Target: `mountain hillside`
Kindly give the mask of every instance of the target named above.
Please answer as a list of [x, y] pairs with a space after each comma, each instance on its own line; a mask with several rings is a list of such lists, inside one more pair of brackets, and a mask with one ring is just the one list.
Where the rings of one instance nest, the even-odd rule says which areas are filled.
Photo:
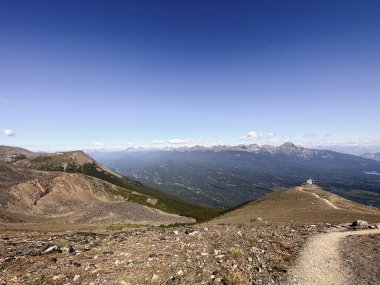
[[380, 162], [360, 157], [331, 151], [310, 149], [298, 146], [291, 143], [286, 143], [277, 147], [267, 145], [259, 146], [255, 144], [249, 145], [180, 148], [174, 149], [124, 151], [111, 153], [93, 152], [92, 156], [116, 172], [150, 186], [195, 203], [222, 208], [229, 208], [256, 199], [281, 187], [289, 187], [299, 185], [311, 177], [326, 190], [358, 202], [380, 207], [380, 176], [375, 174], [380, 173]]
[[14, 163], [20, 160], [35, 158], [38, 156], [38, 155], [28, 150], [21, 148], [16, 147], [12, 147], [0, 145], [0, 162], [3, 162]]
[[[62, 152], [43, 155], [38, 155], [23, 149], [10, 147], [3, 147], [7, 149], [7, 153], [16, 154], [22, 153], [26, 154], [31, 153], [27, 156], [25, 155], [16, 160], [7, 161], [23, 170], [18, 174], [25, 173], [30, 173], [34, 170], [40, 170], [48, 172], [52, 174], [57, 172], [78, 173], [110, 183], [115, 186], [117, 186], [115, 195], [122, 197], [131, 201], [147, 207], [173, 214], [195, 218], [198, 221], [204, 221], [214, 217], [220, 212], [212, 208], [191, 204], [152, 188], [147, 187], [139, 182], [129, 179], [113, 172], [90, 157], [81, 151]], [[3, 177], [3, 182], [8, 178]]]
[[360, 156], [368, 159], [372, 159], [375, 160], [380, 161], [380, 152], [378, 153], [366, 153]]
[[[129, 199], [131, 199], [135, 202], [151, 207], [167, 212], [195, 218], [198, 221], [208, 220], [218, 214], [218, 211], [209, 207], [205, 207], [185, 202], [177, 198], [152, 188], [147, 187], [139, 182], [129, 179], [112, 171], [106, 167], [100, 164], [82, 151], [73, 151], [69, 152], [60, 152], [16, 162], [20, 165], [23, 165], [29, 168], [48, 171], [62, 171], [72, 173], [80, 173], [106, 181], [115, 185], [119, 186], [118, 194]], [[124, 189], [131, 191], [130, 193]]]
[[125, 198], [119, 194], [120, 188], [107, 182], [81, 174], [27, 170], [21, 167], [0, 163], [0, 187], [1, 191], [0, 200], [0, 222], [67, 223], [85, 224], [96, 223], [133, 223], [158, 224], [192, 222], [194, 219], [169, 214], [146, 207], [137, 203], [128, 201], [128, 195], [133, 196], [133, 192], [123, 189], [126, 193]]
[[68, 152], [60, 152], [39, 156], [31, 157], [25, 160], [20, 160], [15, 163], [27, 166], [31, 168], [42, 170], [53, 171], [78, 172], [87, 174], [94, 170], [100, 172], [107, 172], [118, 177], [122, 177], [109, 169], [98, 163], [92, 158], [86, 154], [82, 151], [70, 151]]
[[373, 222], [380, 222], [380, 210], [376, 208], [363, 205], [346, 199], [334, 194], [330, 193], [315, 185], [304, 185], [274, 192], [214, 219], [211, 223], [230, 223], [235, 224], [255, 222], [260, 222], [307, 223], [338, 223], [351, 222], [358, 219]]

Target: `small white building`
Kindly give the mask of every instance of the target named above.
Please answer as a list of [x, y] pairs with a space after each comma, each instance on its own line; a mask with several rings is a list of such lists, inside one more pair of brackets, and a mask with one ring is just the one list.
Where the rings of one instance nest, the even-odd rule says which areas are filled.
[[311, 185], [315, 184], [314, 180], [312, 179], [308, 179], [306, 182], [307, 185]]

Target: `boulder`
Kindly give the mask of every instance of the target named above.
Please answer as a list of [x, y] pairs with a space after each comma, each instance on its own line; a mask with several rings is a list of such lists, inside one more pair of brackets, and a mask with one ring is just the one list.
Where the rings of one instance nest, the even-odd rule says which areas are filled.
[[359, 220], [354, 221], [351, 225], [351, 227], [360, 227], [358, 228], [368, 227], [369, 225], [367, 221]]

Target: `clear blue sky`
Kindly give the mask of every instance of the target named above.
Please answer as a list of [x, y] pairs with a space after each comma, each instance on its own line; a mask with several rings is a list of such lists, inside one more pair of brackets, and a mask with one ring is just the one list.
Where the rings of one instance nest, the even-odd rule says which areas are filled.
[[325, 0], [293, 1], [278, 0], [242, 1], [109, 1], [34, 1], [0, 0], [0, 131], [0, 144], [15, 145], [42, 150], [139, 146], [174, 144], [186, 141], [193, 143], [279, 143], [288, 139], [303, 144], [338, 142], [380, 143], [380, 1]]

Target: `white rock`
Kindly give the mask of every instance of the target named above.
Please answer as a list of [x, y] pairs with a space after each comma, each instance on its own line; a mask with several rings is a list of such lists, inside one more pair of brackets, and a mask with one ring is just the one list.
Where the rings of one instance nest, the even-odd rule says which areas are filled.
[[61, 274], [53, 276], [52, 280], [59, 280], [65, 278], [65, 276], [66, 275]]
[[361, 220], [357, 220], [353, 222], [351, 226], [364, 227], [368, 226], [368, 222], [366, 221]]
[[58, 250], [58, 248], [55, 244], [54, 246], [52, 246], [47, 249], [46, 249], [44, 253], [50, 253]]
[[151, 279], [152, 283], [153, 281], [157, 281], [159, 279], [159, 275], [155, 274], [153, 274]]

